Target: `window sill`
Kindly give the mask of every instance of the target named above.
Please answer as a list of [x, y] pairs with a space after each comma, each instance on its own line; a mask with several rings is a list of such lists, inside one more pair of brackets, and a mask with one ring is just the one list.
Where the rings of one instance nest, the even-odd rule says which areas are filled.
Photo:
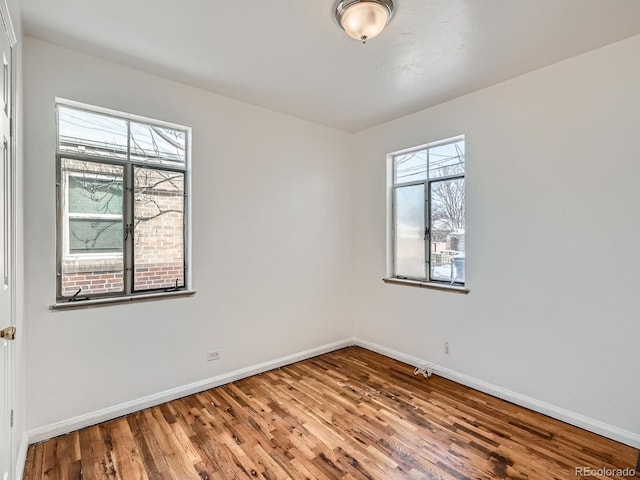
[[118, 297], [98, 298], [89, 300], [73, 301], [65, 301], [48, 306], [50, 310], [61, 310], [98, 307], [117, 304], [123, 304], [147, 301], [161, 300], [174, 297], [182, 297], [193, 296], [196, 292], [192, 290], [183, 290], [172, 292], [160, 292], [144, 294], [129, 295]]
[[462, 294], [469, 294], [469, 289], [463, 286], [447, 284], [435, 282], [429, 282], [414, 280], [388, 277], [382, 279], [385, 283], [402, 285], [446, 291]]

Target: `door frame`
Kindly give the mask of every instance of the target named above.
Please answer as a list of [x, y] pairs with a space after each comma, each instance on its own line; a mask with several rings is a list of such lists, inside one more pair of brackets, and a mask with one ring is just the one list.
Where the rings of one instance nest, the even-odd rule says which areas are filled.
[[[0, 0], [0, 35], [6, 35], [8, 42], [9, 50], [8, 54], [9, 74], [7, 79], [9, 100], [8, 107], [9, 128], [8, 177], [7, 183], [9, 190], [7, 198], [9, 205], [7, 211], [9, 217], [8, 221], [9, 233], [7, 240], [9, 244], [8, 249], [8, 259], [9, 267], [8, 272], [10, 325], [17, 325], [17, 272], [16, 268], [17, 258], [17, 229], [17, 159], [16, 130], [17, 82], [17, 39], [6, 0]], [[17, 463], [20, 454], [15, 446], [18, 442], [14, 430], [14, 408], [17, 404], [15, 396], [16, 372], [16, 342], [21, 342], [22, 331], [18, 333], [17, 340], [9, 342], [7, 355], [9, 364], [7, 371], [6, 387], [8, 391], [6, 397], [8, 403], [6, 407], [9, 413], [8, 432], [1, 432], [8, 440], [6, 456], [9, 463], [7, 467], [9, 480], [15, 478], [16, 469], [21, 470]]]

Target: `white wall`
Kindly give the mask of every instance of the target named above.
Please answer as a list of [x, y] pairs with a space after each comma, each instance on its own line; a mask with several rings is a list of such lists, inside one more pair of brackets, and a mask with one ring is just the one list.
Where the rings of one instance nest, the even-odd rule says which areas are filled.
[[[640, 261], [634, 251], [640, 237], [637, 207], [640, 203], [637, 120], [640, 109], [640, 37], [635, 37], [352, 136], [228, 99], [32, 39], [25, 39], [25, 224], [27, 348], [27, 428], [32, 429], [264, 361], [350, 337], [355, 324], [355, 337], [411, 355], [640, 436], [638, 320], [639, 302], [633, 283]], [[193, 242], [195, 297], [56, 313], [47, 310], [55, 295], [55, 161], [54, 96], [63, 97], [192, 126], [194, 139]], [[383, 284], [385, 272], [385, 155], [389, 152], [463, 133], [467, 139], [467, 295]], [[221, 348], [222, 361], [206, 363], [205, 350]], [[451, 356], [442, 355], [442, 342], [451, 342]]]
[[[640, 160], [640, 37], [635, 37], [360, 133], [355, 138], [357, 155], [353, 169], [353, 228], [355, 337], [410, 355], [630, 432], [640, 439], [640, 303], [636, 285], [640, 262], [636, 247], [640, 242]], [[385, 275], [385, 154], [459, 134], [466, 134], [467, 172], [467, 295], [385, 284], [381, 280]], [[451, 355], [443, 355], [444, 341], [451, 342]]]
[[[352, 333], [351, 304], [351, 227], [349, 135], [239, 102], [26, 37], [25, 42], [25, 233], [28, 331], [27, 396], [27, 428], [32, 429], [272, 359], [351, 337]], [[54, 100], [57, 96], [193, 127], [193, 284], [198, 293], [195, 297], [61, 312], [48, 311], [55, 298], [55, 129]], [[205, 362], [206, 350], [221, 349], [221, 361]]]

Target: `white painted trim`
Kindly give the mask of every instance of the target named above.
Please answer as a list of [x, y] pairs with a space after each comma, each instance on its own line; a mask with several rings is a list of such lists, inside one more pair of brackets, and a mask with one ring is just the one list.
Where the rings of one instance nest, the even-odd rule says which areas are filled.
[[11, 49], [15, 47], [17, 43], [17, 39], [11, 18], [9, 13], [9, 9], [6, 0], [2, 0], [0, 3], [0, 12], [4, 26], [6, 32], [9, 39]]
[[58, 422], [27, 431], [28, 443], [36, 443], [83, 428], [113, 419], [176, 399], [216, 387], [300, 361], [353, 345], [353, 339], [345, 339], [343, 340], [257, 364], [196, 382], [164, 391], [134, 400]]
[[349, 338], [336, 342], [247, 367], [155, 394], [28, 431], [26, 435], [30, 444], [45, 440], [150, 407], [248, 377], [349, 346], [356, 345], [408, 364], [414, 366], [428, 365], [432, 367], [435, 374], [496, 397], [524, 407], [556, 419], [636, 448], [640, 448], [640, 435], [521, 394], [453, 370], [395, 350], [358, 338]]
[[16, 474], [15, 478], [18, 480], [22, 480], [24, 471], [29, 443], [29, 439], [27, 433], [23, 433], [21, 442], [17, 457], [16, 462], [15, 470]]
[[564, 422], [600, 435], [636, 448], [640, 448], [640, 435], [600, 421], [521, 394], [507, 389], [435, 364], [424, 360], [365, 340], [354, 338], [353, 344], [408, 364], [414, 366], [428, 365], [432, 367], [435, 374], [485, 393], [524, 407]]

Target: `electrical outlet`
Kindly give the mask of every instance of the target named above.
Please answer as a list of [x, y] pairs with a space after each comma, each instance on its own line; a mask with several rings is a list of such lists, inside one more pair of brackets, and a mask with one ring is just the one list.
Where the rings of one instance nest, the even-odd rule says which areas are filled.
[[444, 342], [444, 353], [447, 355], [451, 354], [450, 353], [449, 342]]
[[208, 351], [207, 354], [207, 361], [212, 361], [221, 359], [220, 358], [220, 352], [216, 350], [212, 350], [214, 351]]

